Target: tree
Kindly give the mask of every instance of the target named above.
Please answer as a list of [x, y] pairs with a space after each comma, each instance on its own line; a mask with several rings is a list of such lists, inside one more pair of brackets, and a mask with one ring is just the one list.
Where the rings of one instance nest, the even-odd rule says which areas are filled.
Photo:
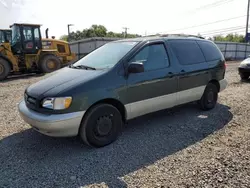
[[[110, 31], [108, 32], [105, 26], [101, 25], [97, 25], [95, 24], [88, 28], [84, 29], [81, 31], [71, 32], [70, 35], [70, 40], [73, 41], [82, 40], [80, 39], [95, 37], [104, 37], [119, 38], [123, 38], [124, 34], [125, 33], [117, 33]], [[127, 34], [127, 37], [130, 38], [140, 37], [140, 35], [134, 34]], [[67, 42], [68, 37], [67, 35], [64, 35], [59, 38], [62, 40], [66, 40]]]
[[62, 35], [60, 38], [60, 40], [68, 41], [68, 35]]
[[222, 41], [235, 42], [239, 42], [243, 43], [245, 40], [244, 35], [234, 34], [227, 34], [226, 36], [218, 35], [214, 36], [213, 39], [215, 41]]
[[89, 29], [92, 30], [94, 34], [98, 37], [105, 37], [107, 33], [107, 30], [104, 26], [100, 25], [91, 25], [93, 26]]

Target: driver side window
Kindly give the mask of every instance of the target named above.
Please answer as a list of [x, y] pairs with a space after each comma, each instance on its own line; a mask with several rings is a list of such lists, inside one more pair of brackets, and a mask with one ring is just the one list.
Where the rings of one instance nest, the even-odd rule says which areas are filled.
[[169, 66], [169, 60], [165, 47], [163, 43], [159, 43], [161, 44], [153, 44], [145, 47], [134, 56], [130, 61], [131, 62], [140, 62], [144, 64], [144, 70], [146, 71], [150, 71], [159, 69], [164, 68]]

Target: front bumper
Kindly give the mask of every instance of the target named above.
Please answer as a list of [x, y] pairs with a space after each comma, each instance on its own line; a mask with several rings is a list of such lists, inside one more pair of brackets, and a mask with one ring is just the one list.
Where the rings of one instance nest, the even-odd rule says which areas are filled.
[[250, 75], [250, 66], [246, 66], [244, 67], [238, 67], [238, 70], [239, 74], [243, 74], [241, 73], [245, 74], [243, 73], [249, 73]]
[[43, 134], [50, 136], [61, 137], [76, 136], [78, 133], [79, 128], [85, 111], [71, 113], [63, 114], [50, 114], [52, 115], [38, 113], [30, 109], [26, 106], [25, 101], [21, 101], [18, 106], [19, 112], [24, 121], [29, 124], [37, 131]]
[[228, 84], [228, 83], [226, 79], [223, 79], [219, 81], [220, 87], [220, 91], [223, 91], [225, 88], [226, 90], [226, 88]]

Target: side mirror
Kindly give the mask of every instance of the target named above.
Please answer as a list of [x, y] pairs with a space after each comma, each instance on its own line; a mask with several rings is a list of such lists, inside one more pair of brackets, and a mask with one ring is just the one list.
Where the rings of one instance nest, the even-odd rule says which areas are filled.
[[144, 67], [143, 63], [139, 62], [133, 62], [129, 64], [128, 69], [128, 73], [139, 73], [144, 72]]

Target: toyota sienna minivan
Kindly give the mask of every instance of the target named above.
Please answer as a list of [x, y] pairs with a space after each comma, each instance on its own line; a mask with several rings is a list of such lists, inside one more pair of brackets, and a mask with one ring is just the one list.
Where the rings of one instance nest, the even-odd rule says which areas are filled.
[[225, 79], [225, 60], [222, 54], [216, 45], [211, 41], [195, 37], [162, 35], [160, 36], [144, 37], [133, 39], [127, 39], [110, 42], [100, 47], [81, 59], [67, 67], [61, 69], [46, 76], [43, 80], [31, 85], [25, 90], [24, 99], [19, 105], [19, 110], [21, 117], [37, 131], [46, 135], [60, 137], [73, 136], [80, 135], [83, 142], [94, 147], [102, 147], [115, 141], [122, 131], [123, 125], [126, 121], [146, 114], [191, 102], [196, 101], [202, 110], [209, 110], [214, 108], [217, 102], [218, 93], [226, 88], [227, 82]]

